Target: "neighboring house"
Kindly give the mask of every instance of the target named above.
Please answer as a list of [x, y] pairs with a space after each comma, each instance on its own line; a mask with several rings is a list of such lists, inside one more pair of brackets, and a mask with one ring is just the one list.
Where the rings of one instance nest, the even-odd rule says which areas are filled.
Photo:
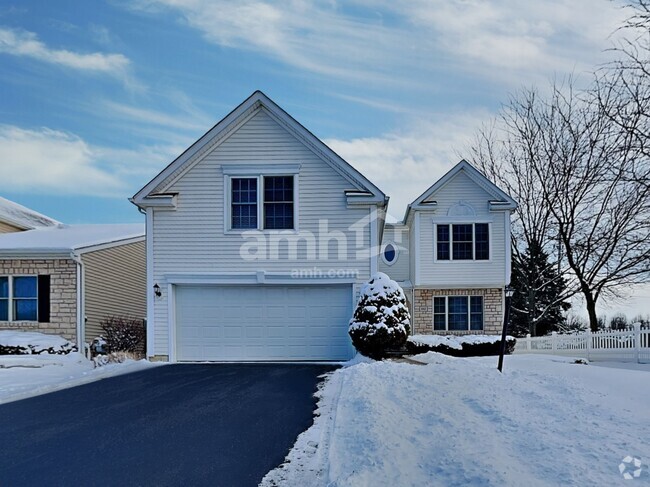
[[0, 197], [0, 234], [17, 232], [21, 231], [30, 230], [43, 227], [50, 227], [59, 224], [56, 220], [41, 214], [7, 199]]
[[0, 329], [35, 331], [59, 335], [75, 342], [80, 349], [101, 333], [100, 321], [104, 318], [112, 315], [129, 316], [144, 320], [146, 313], [146, 285], [144, 227], [140, 224], [113, 225], [59, 225], [0, 235]]
[[[190, 361], [344, 360], [355, 353], [346, 330], [362, 283], [381, 268], [407, 287], [417, 332], [433, 332], [433, 295], [452, 296], [444, 304], [457, 315], [456, 294], [483, 296], [485, 332], [492, 332], [496, 314], [501, 313], [502, 289], [508, 280], [509, 212], [515, 203], [464, 162], [410, 206], [404, 224], [384, 225], [388, 198], [371, 182], [258, 90], [191, 146], [130, 200], [147, 214], [147, 356], [155, 360]], [[473, 272], [454, 250], [462, 243], [458, 238], [448, 243], [453, 258], [443, 266], [433, 251], [434, 242], [444, 252], [444, 242], [433, 239], [434, 224], [441, 209], [452, 233], [460, 230], [449, 225], [468, 222], [477, 223], [475, 234], [483, 246], [485, 222], [488, 226], [488, 261]], [[468, 201], [450, 213], [442, 195]], [[471, 309], [478, 310], [478, 300], [467, 297]], [[467, 318], [477, 324], [476, 312]], [[385, 230], [392, 235], [382, 241]], [[428, 330], [423, 322], [430, 319]]]
[[504, 287], [510, 283], [510, 215], [517, 205], [515, 201], [497, 187], [466, 161], [461, 161], [439, 180], [408, 206], [403, 222], [387, 224], [383, 236], [379, 269], [398, 281], [406, 293], [411, 313], [414, 334], [448, 333], [480, 333], [495, 334], [501, 331], [503, 323]]

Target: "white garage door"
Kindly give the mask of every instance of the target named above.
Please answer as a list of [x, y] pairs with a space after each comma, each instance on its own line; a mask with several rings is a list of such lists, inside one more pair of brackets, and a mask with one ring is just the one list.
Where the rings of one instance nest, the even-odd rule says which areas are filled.
[[178, 361], [263, 361], [306, 360], [348, 360], [354, 353], [347, 331], [352, 311], [352, 285], [323, 285], [301, 286], [268, 285], [260, 286], [180, 286], [176, 286], [176, 353]]

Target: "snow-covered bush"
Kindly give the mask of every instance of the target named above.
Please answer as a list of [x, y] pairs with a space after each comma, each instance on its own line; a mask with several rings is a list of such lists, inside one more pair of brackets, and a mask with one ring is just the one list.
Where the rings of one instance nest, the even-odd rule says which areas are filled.
[[400, 286], [383, 273], [376, 273], [361, 289], [360, 297], [349, 327], [349, 334], [356, 349], [364, 355], [374, 358], [382, 358], [388, 350], [396, 350], [403, 347], [410, 332], [410, 315], [406, 303], [406, 298]]
[[146, 332], [143, 320], [133, 318], [117, 316], [109, 316], [101, 321], [101, 326], [104, 331], [103, 336], [106, 342], [107, 352], [138, 352], [142, 350], [146, 336]]
[[64, 338], [57, 335], [50, 335], [38, 332], [30, 332], [3, 330], [0, 333], [0, 355], [60, 354], [67, 354], [76, 350], [76, 346], [71, 342]]
[[[459, 336], [449, 335], [415, 335], [408, 338], [406, 347], [410, 354], [418, 354], [425, 353], [430, 351], [458, 357], [487, 356], [498, 355], [500, 351], [501, 339], [501, 335], [463, 335]], [[511, 336], [507, 336], [505, 353], [509, 354], [513, 353], [516, 343], [516, 339]]]

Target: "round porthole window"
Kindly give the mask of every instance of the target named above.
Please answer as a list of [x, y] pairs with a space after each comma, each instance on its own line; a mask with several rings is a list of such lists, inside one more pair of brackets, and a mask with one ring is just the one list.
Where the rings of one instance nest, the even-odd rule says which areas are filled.
[[397, 260], [398, 252], [397, 248], [391, 243], [385, 245], [383, 252], [383, 258], [387, 265], [391, 265]]

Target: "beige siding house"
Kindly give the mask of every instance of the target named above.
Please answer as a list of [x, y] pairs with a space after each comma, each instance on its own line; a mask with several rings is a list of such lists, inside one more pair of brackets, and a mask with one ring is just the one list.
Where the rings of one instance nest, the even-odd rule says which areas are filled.
[[144, 226], [140, 224], [116, 225], [59, 225], [0, 235], [0, 329], [35, 331], [59, 335], [75, 342], [80, 349], [101, 333], [100, 322], [105, 317], [115, 315], [144, 319], [146, 315], [146, 286]]

